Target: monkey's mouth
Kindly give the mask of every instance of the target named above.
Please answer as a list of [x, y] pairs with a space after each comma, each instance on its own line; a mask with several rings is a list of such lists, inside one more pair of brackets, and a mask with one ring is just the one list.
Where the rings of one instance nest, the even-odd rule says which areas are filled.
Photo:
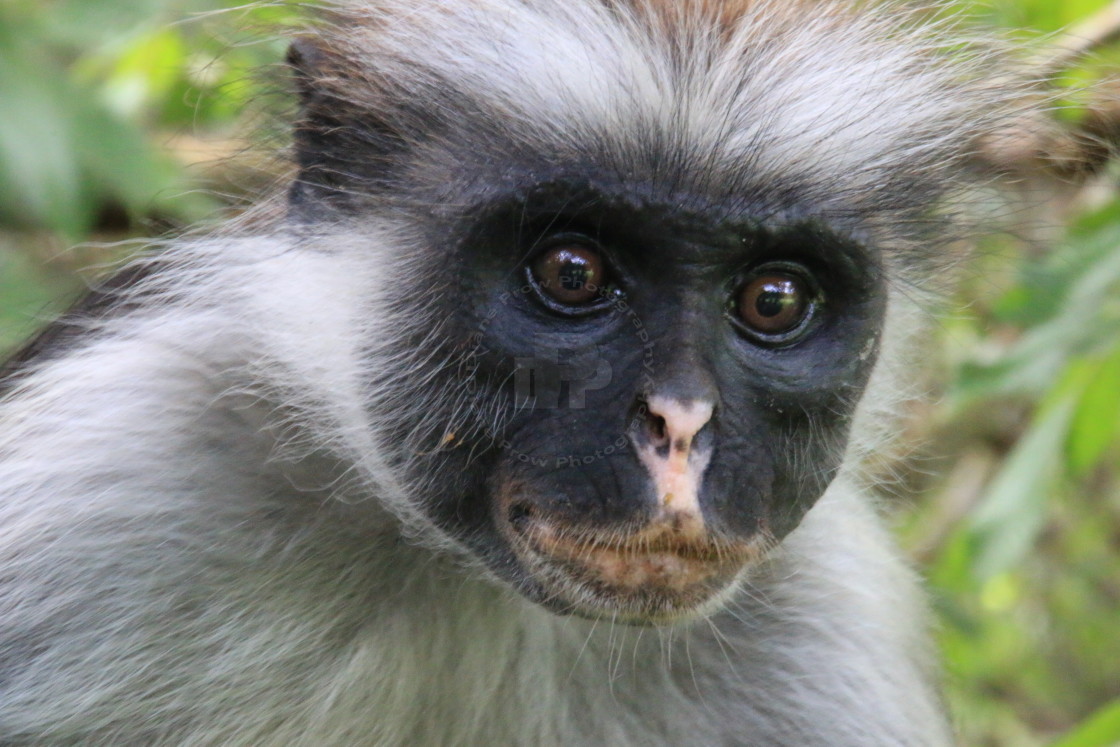
[[732, 592], [741, 573], [765, 553], [761, 538], [731, 541], [706, 535], [683, 535], [669, 523], [657, 523], [634, 532], [606, 532], [569, 529], [530, 517], [509, 524], [514, 533], [513, 549], [540, 588], [541, 603], [559, 611], [638, 624], [666, 623], [702, 616], [718, 609]]

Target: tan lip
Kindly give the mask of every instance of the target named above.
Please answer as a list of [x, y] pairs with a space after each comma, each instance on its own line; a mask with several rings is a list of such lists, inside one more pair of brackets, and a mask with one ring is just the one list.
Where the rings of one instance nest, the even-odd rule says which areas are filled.
[[544, 523], [531, 522], [521, 534], [536, 556], [562, 568], [577, 582], [588, 584], [601, 594], [622, 599], [640, 597], [645, 601], [661, 596], [666, 606], [684, 608], [695, 607], [706, 601], [727, 585], [743, 567], [761, 555], [760, 543], [754, 541], [730, 542], [703, 536], [682, 536], [660, 526], [629, 535], [603, 536], [582, 533], [568, 536]]

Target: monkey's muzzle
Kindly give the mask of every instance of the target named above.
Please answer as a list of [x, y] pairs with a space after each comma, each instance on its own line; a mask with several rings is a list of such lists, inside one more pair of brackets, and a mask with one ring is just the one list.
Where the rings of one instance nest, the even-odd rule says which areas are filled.
[[734, 589], [736, 581], [744, 570], [764, 554], [761, 540], [729, 540], [715, 537], [673, 515], [663, 516], [636, 530], [590, 530], [586, 528], [572, 528], [529, 514], [510, 522], [513, 549], [528, 572], [541, 587], [542, 603], [558, 611], [637, 624], [667, 623], [702, 616], [715, 610]]

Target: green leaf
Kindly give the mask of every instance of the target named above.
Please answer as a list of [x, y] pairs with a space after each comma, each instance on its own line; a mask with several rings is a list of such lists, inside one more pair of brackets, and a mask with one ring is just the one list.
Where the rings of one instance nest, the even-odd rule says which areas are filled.
[[81, 235], [91, 218], [92, 206], [82, 183], [80, 163], [74, 142], [72, 107], [73, 100], [59, 70], [37, 50], [20, 40], [17, 29], [5, 26], [5, 18], [0, 17], [0, 214], [13, 221], [24, 225], [38, 223], [56, 227], [74, 237]]
[[1045, 408], [1013, 450], [981, 502], [972, 514], [969, 530], [969, 543], [972, 549], [973, 572], [979, 579], [987, 579], [1010, 568], [1026, 555], [1045, 522], [1047, 496], [1054, 478], [1060, 471], [1064, 445], [1078, 394], [1066, 386], [1057, 401]]
[[[161, 101], [168, 96], [181, 77], [186, 64], [186, 59], [189, 52], [178, 27], [157, 30], [139, 36], [111, 62], [111, 72], [105, 83], [102, 98], [109, 103], [113, 111], [120, 115], [135, 116], [142, 113], [154, 101]], [[90, 59], [86, 65], [92, 69], [85, 73], [91, 77], [96, 71], [98, 61]]]
[[1120, 743], [1120, 698], [1107, 704], [1090, 716], [1087, 720], [1053, 743], [1050, 747], [1117, 747]]
[[1072, 420], [1067, 447], [1069, 467], [1074, 474], [1083, 475], [1098, 464], [1108, 449], [1120, 436], [1120, 346], [1107, 357], [1096, 363], [1090, 379], [1078, 403]]

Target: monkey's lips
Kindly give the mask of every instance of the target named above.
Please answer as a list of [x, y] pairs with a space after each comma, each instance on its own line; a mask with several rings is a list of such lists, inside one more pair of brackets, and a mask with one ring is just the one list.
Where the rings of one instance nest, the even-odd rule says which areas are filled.
[[663, 623], [694, 617], [713, 611], [732, 590], [741, 571], [762, 555], [761, 543], [754, 540], [730, 541], [705, 535], [685, 536], [662, 526], [635, 532], [607, 534], [568, 530], [530, 519], [516, 527], [515, 552], [542, 588], [544, 604], [560, 610], [591, 617], [605, 617], [629, 623]]

